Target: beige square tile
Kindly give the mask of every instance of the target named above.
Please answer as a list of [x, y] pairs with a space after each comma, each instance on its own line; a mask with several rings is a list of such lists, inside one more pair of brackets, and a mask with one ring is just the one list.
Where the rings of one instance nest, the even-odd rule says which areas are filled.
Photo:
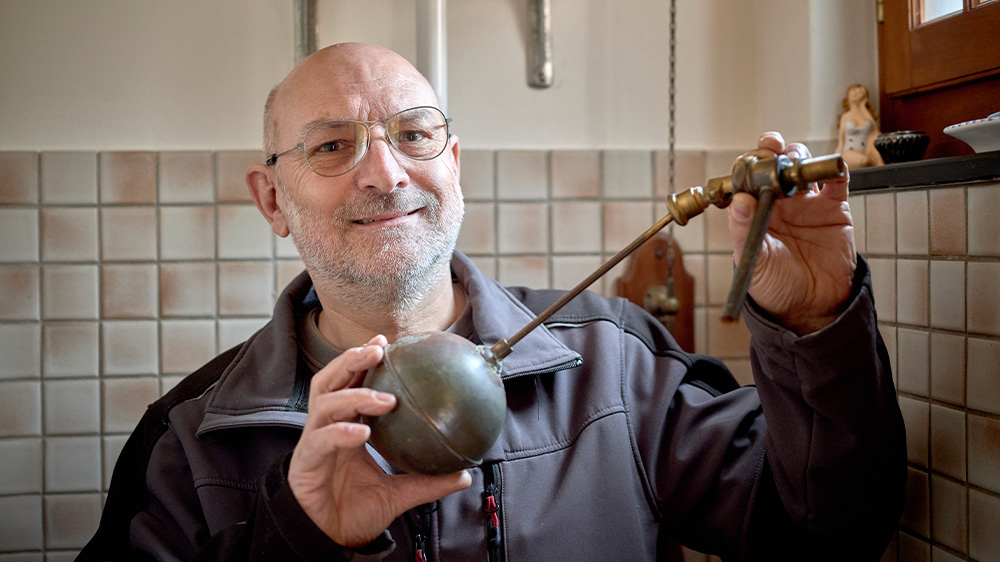
[[100, 431], [100, 413], [101, 407], [97, 379], [89, 380], [64, 380], [48, 381], [44, 383], [44, 429], [46, 436], [59, 435], [75, 435], [96, 433]]
[[544, 203], [499, 203], [498, 208], [498, 248], [501, 253], [544, 253], [548, 251], [548, 206]]
[[235, 150], [233, 151], [220, 151], [215, 154], [216, 168], [217, 201], [226, 203], [253, 202], [246, 182], [246, 173], [248, 168], [255, 164], [263, 164], [264, 156], [260, 150]]
[[0, 151], [0, 177], [5, 178], [0, 184], [0, 205], [36, 204], [39, 200], [38, 171], [38, 156], [37, 152], [21, 151]]
[[0, 320], [30, 320], [39, 318], [40, 291], [39, 276], [39, 268], [35, 266], [0, 266], [0, 286], [6, 298], [0, 299]]
[[650, 198], [653, 193], [653, 163], [652, 154], [648, 151], [632, 150], [607, 150], [602, 153], [602, 184], [605, 197], [614, 198]]
[[[726, 209], [708, 208], [702, 215], [691, 219], [690, 224], [696, 221], [703, 221], [705, 224], [705, 230], [706, 250], [712, 252], [724, 252], [732, 254], [734, 250], [733, 240], [729, 230], [728, 217]], [[689, 228], [688, 225], [682, 228]]]
[[708, 325], [716, 320], [716, 317], [709, 319], [707, 309], [703, 307], [695, 308], [694, 320], [695, 322], [695, 353], [704, 354], [708, 354]]
[[188, 375], [167, 375], [159, 377], [160, 383], [160, 397], [164, 396], [181, 382]]
[[207, 206], [160, 207], [160, 258], [166, 260], [189, 259], [212, 259], [215, 255], [215, 208]]
[[1000, 521], [1000, 498], [973, 489], [969, 489], [969, 554], [972, 560], [982, 561], [989, 560], [1000, 560], [1000, 533], [997, 533], [997, 521]]
[[19, 494], [42, 493], [42, 442], [41, 438], [29, 438], [25, 439], [0, 439], [0, 458], [5, 459], [0, 465], [0, 496]]
[[596, 201], [556, 201], [551, 204], [552, 224], [552, 248], [554, 252], [579, 253], [597, 253], [601, 251], [602, 243], [602, 204]]
[[866, 200], [864, 195], [849, 195], [848, 200], [854, 228], [856, 251], [862, 254], [867, 254], [867, 236], [866, 238], [867, 228], [866, 206], [865, 204]]
[[742, 149], [733, 150], [729, 149], [722, 149], [718, 150], [705, 151], [706, 163], [706, 184], [708, 178], [731, 175], [735, 161], [746, 151]]
[[966, 475], [966, 448], [965, 415], [964, 411], [934, 404], [936, 405], [931, 405], [931, 429], [930, 440], [931, 468], [941, 473], [961, 481], [965, 481]]
[[874, 298], [878, 315], [880, 321], [894, 322], [897, 318], [896, 293], [896, 259], [870, 258], [868, 262], [871, 273]]
[[467, 254], [493, 254], [496, 250], [496, 231], [495, 208], [493, 203], [482, 202], [467, 202], [465, 208], [465, 218], [458, 238], [457, 249]]
[[98, 269], [96, 265], [49, 265], [42, 268], [42, 287], [43, 317], [48, 320], [98, 319]]
[[494, 200], [494, 185], [495, 177], [494, 152], [487, 150], [474, 150], [462, 150], [460, 159], [461, 173], [461, 183], [464, 196], [466, 200]]
[[497, 278], [497, 259], [492, 256], [476, 257], [474, 256], [469, 258], [473, 263], [482, 273], [488, 277], [495, 279]]
[[962, 485], [937, 476], [931, 476], [931, 502], [932, 510], [931, 517], [932, 539], [948, 547], [961, 552], [966, 552], [967, 536], [967, 495], [966, 487]]
[[0, 411], [5, 413], [0, 418], [0, 437], [10, 437], [37, 436], [41, 434], [41, 383], [37, 381], [12, 381], [8, 382], [0, 382]]
[[731, 286], [734, 273], [734, 265], [732, 256], [728, 255], [707, 255], [705, 258], [707, 265], [707, 304], [719, 306], [723, 305], [726, 301]]
[[930, 510], [929, 477], [928, 473], [911, 467], [909, 471], [906, 486], [906, 504], [900, 520], [900, 527], [924, 537], [930, 537]]
[[996, 218], [997, 211], [1000, 207], [1000, 184], [992, 184], [987, 186], [975, 187], [969, 187], [967, 192], [968, 202], [968, 249], [969, 255], [980, 256], [1000, 256], [1000, 226], [1000, 222]]
[[543, 150], [502, 150], [497, 152], [497, 200], [535, 200], [548, 198], [548, 153]]
[[967, 325], [969, 333], [996, 335], [1000, 336], [1000, 293], [997, 289], [1000, 285], [1000, 262], [970, 262], [967, 266], [967, 285], [966, 292], [967, 314]]
[[[706, 252], [707, 221], [704, 216], [691, 219], [687, 224], [682, 226], [675, 223], [669, 224], [660, 232], [672, 232], [676, 243], [686, 255], [693, 253]], [[654, 207], [655, 221], [659, 221], [669, 213], [665, 202], [657, 201]]]
[[158, 322], [154, 321], [104, 321], [102, 325], [103, 334], [102, 343], [103, 375], [110, 376], [156, 374], [159, 366]]
[[671, 190], [669, 174], [669, 151], [657, 150], [653, 152], [654, 180], [654, 196], [658, 199], [664, 199], [671, 193], [678, 194], [694, 186], [703, 186], [707, 181], [705, 174], [705, 152], [693, 150], [676, 150], [675, 153], [673, 190]]
[[[965, 405], [966, 369], [966, 341], [963, 336], [938, 333], [931, 333], [931, 355], [930, 372], [931, 398], [959, 405]], [[993, 364], [1000, 364], [1000, 352], [998, 351], [997, 362]]]
[[292, 237], [291, 236], [281, 237], [272, 234], [272, 243], [274, 244], [275, 252], [275, 256], [278, 258], [289, 258], [300, 259], [300, 255]]
[[0, 258], [0, 262], [35, 262], [39, 260], [39, 213], [37, 209], [31, 208], [0, 208]]
[[268, 316], [273, 308], [276, 295], [274, 294], [273, 265], [269, 262], [234, 262], [218, 264], [219, 288], [219, 316]]
[[46, 204], [97, 204], [97, 152], [42, 152], [41, 157], [41, 203]]
[[161, 324], [161, 372], [165, 374], [185, 374], [193, 372], [215, 356], [216, 352], [216, 343], [215, 322], [211, 320], [163, 320]]
[[867, 238], [866, 245], [868, 253], [874, 255], [891, 255], [896, 254], [896, 214], [895, 193], [879, 193], [866, 196], [866, 231]]
[[214, 177], [214, 170], [213, 153], [205, 151], [170, 151], [159, 153], [158, 179], [159, 183], [159, 202], [164, 203], [209, 203], [215, 200], [213, 181]]
[[147, 260], [156, 260], [157, 248], [157, 216], [155, 207], [146, 206], [142, 207], [106, 207], [101, 209], [101, 258], [106, 261]]
[[965, 255], [967, 250], [966, 235], [966, 226], [967, 222], [965, 188], [936, 188], [929, 191], [929, 205], [930, 227], [929, 237], [930, 251], [932, 255], [953, 255], [958, 256]]
[[601, 190], [601, 183], [600, 152], [595, 150], [556, 150], [551, 153], [552, 193], [552, 198], [593, 199], [599, 197]]
[[271, 258], [273, 252], [272, 233], [270, 226], [254, 205], [220, 205], [217, 210], [218, 216], [218, 254], [221, 259]]
[[218, 325], [218, 331], [219, 347], [220, 351], [227, 350], [236, 345], [244, 342], [268, 322], [269, 318], [263, 317], [258, 318], [232, 318], [219, 320]]
[[[614, 280], [624, 275], [627, 270], [627, 260], [619, 263], [613, 267], [602, 277], [592, 284], [591, 290], [607, 297], [614, 297], [618, 296]], [[602, 254], [602, 263], [610, 259], [613, 254], [609, 253]]]
[[96, 261], [98, 257], [97, 208], [46, 208], [41, 211], [42, 235], [42, 259], [48, 261]]
[[969, 413], [967, 417], [968, 445], [968, 482], [996, 493], [1000, 493], [1000, 420], [985, 417]]
[[192, 262], [163, 263], [160, 268], [160, 313], [165, 317], [190, 316], [214, 316], [216, 312], [216, 287], [215, 264], [208, 262]]
[[930, 266], [930, 327], [959, 331], [965, 331], [965, 313], [966, 309], [965, 286], [965, 263], [954, 261], [931, 261]]
[[917, 260], [899, 259], [897, 263], [897, 284], [896, 288], [897, 298], [897, 321], [904, 324], [923, 326], [929, 326], [929, 269], [927, 260]]
[[89, 376], [95, 378], [98, 374], [98, 326], [96, 322], [64, 323], [49, 322], [43, 326], [43, 348], [44, 376], [48, 378]]
[[102, 491], [108, 490], [113, 473], [114, 468], [128, 439], [128, 435], [106, 435], [102, 437], [103, 449], [104, 481]]
[[604, 251], [613, 254], [624, 248], [646, 231], [653, 222], [653, 202], [604, 202], [603, 207], [603, 225]]
[[973, 338], [968, 339], [968, 369], [967, 373], [968, 395], [967, 401], [970, 408], [1000, 415], [1000, 366], [1000, 342]]
[[112, 433], [119, 432], [130, 432], [135, 428], [148, 406], [159, 398], [159, 390], [158, 379], [151, 377], [144, 378], [123, 378], [107, 379], [103, 381], [103, 431]]
[[101, 267], [101, 312], [103, 318], [152, 318], [156, 316], [158, 306], [158, 275], [156, 266], [152, 264], [121, 264], [119, 265], [106, 265]]
[[898, 355], [898, 390], [911, 393], [926, 397], [929, 395], [929, 332], [900, 328], [897, 335]]
[[46, 437], [45, 442], [45, 486], [47, 492], [74, 492], [99, 491], [101, 486], [101, 467], [100, 438], [96, 436], [76, 436], [74, 437]]
[[0, 325], [0, 379], [38, 377], [41, 372], [41, 334], [40, 323], [5, 323]]
[[917, 400], [904, 396], [899, 396], [898, 402], [905, 426], [906, 434], [907, 456], [909, 462], [918, 466], [926, 468], [929, 463], [929, 441], [930, 411], [928, 402]]
[[603, 262], [599, 255], [575, 255], [573, 256], [552, 256], [552, 262], [553, 288], [567, 290], [572, 289], [600, 267]]
[[305, 270], [305, 266], [299, 258], [295, 260], [278, 260], [275, 264], [275, 294], [280, 295], [291, 281]]
[[110, 151], [100, 153], [100, 195], [102, 204], [151, 204], [156, 202], [156, 154], [151, 151]]
[[886, 347], [892, 369], [894, 385], [898, 387], [898, 353], [897, 330], [895, 327], [880, 323], [878, 326], [878, 330], [883, 340]]
[[47, 495], [44, 500], [45, 527], [47, 531], [45, 535], [45, 546], [49, 549], [78, 549], [83, 547], [90, 539], [96, 531], [100, 520], [102, 506], [100, 493]]
[[14, 551], [26, 551], [41, 550], [43, 546], [42, 495], [21, 495], [0, 497], [0, 542], [5, 550]]
[[708, 354], [717, 357], [725, 359], [731, 359], [735, 358], [742, 359], [749, 357], [750, 334], [742, 319], [733, 323], [725, 323], [721, 321], [721, 307], [709, 306], [707, 320], [708, 334]]
[[500, 257], [498, 261], [498, 275], [497, 280], [505, 286], [525, 286], [533, 288], [549, 288], [549, 267], [548, 258], [541, 257], [537, 258], [523, 257]]
[[695, 306], [702, 306], [707, 304], [707, 286], [708, 282], [707, 263], [708, 256], [696, 254], [685, 254], [682, 259], [682, 264], [684, 271], [693, 277]]
[[902, 254], [909, 254], [924, 255], [929, 253], [929, 243], [928, 196], [926, 190], [903, 191], [896, 194], [897, 232], [897, 253]]

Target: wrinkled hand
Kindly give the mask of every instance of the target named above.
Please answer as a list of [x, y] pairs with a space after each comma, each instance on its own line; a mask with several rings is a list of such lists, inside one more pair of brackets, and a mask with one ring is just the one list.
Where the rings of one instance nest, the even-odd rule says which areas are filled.
[[[755, 302], [786, 327], [801, 335], [813, 332], [834, 322], [846, 305], [851, 292], [853, 277], [857, 265], [852, 220], [847, 200], [849, 183], [846, 179], [838, 181], [826, 181], [821, 191], [814, 184], [810, 190], [801, 190], [792, 196], [777, 200], [752, 278], [749, 293]], [[734, 259], [738, 263], [758, 201], [749, 194], [737, 193], [728, 209], [729, 225], [735, 247]], [[747, 153], [762, 159], [781, 154], [794, 158], [806, 158], [811, 156], [805, 145], [794, 143], [787, 146], [778, 132], [768, 132], [761, 136], [757, 149]]]
[[350, 548], [362, 547], [378, 537], [397, 516], [409, 509], [466, 488], [471, 484], [471, 476], [465, 471], [443, 476], [430, 476], [415, 474], [387, 475], [364, 448], [371, 429], [360, 421], [359, 415], [382, 415], [392, 410], [397, 402], [393, 395], [358, 387], [367, 370], [382, 360], [386, 338], [377, 335], [367, 345], [347, 350], [314, 375], [310, 389], [308, 419], [290, 462], [288, 481], [294, 496], [310, 519], [338, 544]]

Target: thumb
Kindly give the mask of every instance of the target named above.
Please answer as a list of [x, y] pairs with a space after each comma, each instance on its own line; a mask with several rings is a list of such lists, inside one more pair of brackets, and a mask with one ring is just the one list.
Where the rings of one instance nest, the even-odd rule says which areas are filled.
[[472, 482], [471, 476], [468, 471], [463, 470], [452, 474], [434, 476], [411, 473], [398, 475], [393, 478], [396, 484], [396, 492], [395, 496], [399, 504], [397, 507], [404, 511], [420, 505], [432, 502], [450, 494], [468, 488]]
[[750, 195], [745, 193], [736, 193], [727, 209], [730, 233], [734, 244], [734, 260], [738, 262], [744, 246], [757, 205], [757, 199]]

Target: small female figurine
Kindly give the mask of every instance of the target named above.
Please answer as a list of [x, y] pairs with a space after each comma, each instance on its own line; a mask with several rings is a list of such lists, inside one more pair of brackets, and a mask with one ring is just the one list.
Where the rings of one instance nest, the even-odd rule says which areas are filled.
[[874, 141], [880, 132], [873, 109], [869, 101], [869, 91], [860, 84], [853, 84], [847, 88], [842, 104], [844, 113], [840, 116], [837, 152], [841, 154], [850, 169], [856, 169], [870, 166], [883, 165], [884, 161], [874, 145]]

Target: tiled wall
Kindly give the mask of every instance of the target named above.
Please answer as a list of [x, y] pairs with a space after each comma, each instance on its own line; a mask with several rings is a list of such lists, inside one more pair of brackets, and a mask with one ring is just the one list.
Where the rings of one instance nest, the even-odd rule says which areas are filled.
[[[198, 152], [0, 152], [0, 422], [0, 561], [70, 560], [95, 529], [116, 456], [146, 405], [219, 351], [240, 341], [267, 320], [275, 294], [302, 268], [293, 244], [273, 236], [247, 195], [243, 177], [246, 166], [260, 158], [256, 151]], [[993, 289], [1000, 281], [999, 221], [991, 220], [1000, 204], [1000, 185], [852, 194], [860, 250], [866, 252], [873, 267], [881, 326], [896, 364], [911, 456], [910, 505], [886, 560], [988, 560], [1000, 557], [994, 522], [1000, 519], [1000, 376], [1000, 304]], [[659, 151], [464, 151], [461, 157], [467, 215], [458, 246], [489, 274], [506, 283], [569, 289], [666, 212], [662, 201], [669, 192], [666, 153]], [[723, 357], [744, 383], [750, 381], [746, 328], [717, 320], [733, 271], [725, 211], [712, 209], [674, 232], [695, 282], [696, 351]], [[683, 151], [677, 155], [675, 184], [679, 190], [727, 172], [736, 154]], [[609, 295], [623, 265], [593, 287]]]
[[902, 529], [884, 560], [913, 562], [1000, 561], [1000, 290], [1000, 220], [1000, 183], [873, 191], [854, 197], [853, 205], [861, 226], [858, 239], [871, 263], [881, 330], [893, 355], [900, 405], [906, 424], [909, 462], [908, 503], [901, 524]]

